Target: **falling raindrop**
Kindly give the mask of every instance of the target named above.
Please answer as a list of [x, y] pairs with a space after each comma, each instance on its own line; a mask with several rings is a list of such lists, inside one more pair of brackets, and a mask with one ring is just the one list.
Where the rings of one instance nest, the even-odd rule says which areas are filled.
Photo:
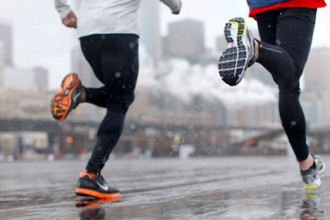
[[121, 73], [120, 72], [116, 72], [115, 75], [116, 78], [120, 78], [121, 77]]
[[276, 45], [281, 45], [282, 41], [281, 43], [281, 40], [277, 39], [276, 41]]
[[130, 42], [129, 45], [130, 48], [133, 49], [135, 45], [135, 43], [134, 42]]
[[132, 130], [136, 128], [136, 125], [135, 124], [131, 124], [130, 126], [130, 130], [131, 128]]

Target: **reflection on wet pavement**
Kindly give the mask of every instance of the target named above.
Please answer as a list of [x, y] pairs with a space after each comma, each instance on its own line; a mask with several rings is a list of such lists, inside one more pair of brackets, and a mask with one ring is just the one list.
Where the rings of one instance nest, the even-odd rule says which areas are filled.
[[325, 217], [326, 212], [324, 207], [322, 207], [322, 204], [320, 195], [316, 193], [317, 194], [313, 194], [309, 193], [310, 194], [305, 194], [305, 200], [304, 198], [301, 207], [301, 212], [300, 217], [302, 220], [321, 219], [324, 217]]
[[106, 209], [100, 206], [98, 207], [86, 208], [80, 211], [80, 219], [83, 220], [99, 220], [106, 219]]
[[109, 199], [105, 199], [87, 198], [79, 198], [76, 203], [76, 207], [81, 209], [79, 211], [81, 220], [90, 220], [92, 219], [97, 220], [106, 219], [106, 210], [103, 206], [103, 205], [109, 203], [107, 204], [113, 203], [118, 201], [119, 200]]
[[112, 203], [117, 202], [120, 200], [118, 199], [99, 199], [91, 197], [85, 198], [81, 198], [77, 197], [80, 199], [77, 199], [76, 206], [77, 208], [86, 207], [92, 207], [99, 206], [106, 203]]
[[[228, 219], [232, 220], [253, 219], [271, 220], [276, 219], [330, 219], [330, 175], [326, 172], [322, 179], [322, 189], [315, 193], [303, 193], [300, 177], [292, 158], [280, 157], [231, 157], [229, 158], [205, 158], [185, 160], [170, 159], [152, 160], [119, 160], [111, 161], [103, 174], [112, 185], [121, 190], [122, 196], [120, 201], [97, 200], [92, 198], [76, 197], [73, 193], [79, 171], [84, 165], [84, 161], [31, 162], [1, 163], [0, 180], [0, 219], [18, 219], [22, 220], [39, 219], [161, 219]], [[325, 163], [330, 164], [330, 156], [324, 156]]]

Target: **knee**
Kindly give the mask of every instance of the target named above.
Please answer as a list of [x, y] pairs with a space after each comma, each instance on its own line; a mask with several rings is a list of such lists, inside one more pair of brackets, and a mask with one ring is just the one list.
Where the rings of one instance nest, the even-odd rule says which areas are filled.
[[135, 98], [134, 93], [130, 98], [126, 99], [122, 102], [122, 106], [123, 110], [128, 111], [128, 110], [130, 106], [134, 101]]
[[279, 87], [279, 94], [280, 98], [290, 99], [295, 98], [299, 98], [300, 94], [301, 94], [301, 90], [298, 82], [298, 85], [297, 85], [293, 87]]
[[134, 99], [134, 95], [132, 95], [132, 96], [128, 98], [116, 99], [111, 99], [109, 100], [107, 105], [108, 109], [117, 110], [118, 112], [125, 113], [127, 112], [131, 104], [133, 103]]

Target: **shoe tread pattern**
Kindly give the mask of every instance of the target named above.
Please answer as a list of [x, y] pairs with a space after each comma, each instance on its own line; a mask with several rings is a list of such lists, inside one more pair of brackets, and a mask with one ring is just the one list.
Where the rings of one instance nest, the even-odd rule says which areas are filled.
[[[226, 40], [229, 45], [234, 45], [227, 48], [220, 57], [218, 67], [220, 76], [224, 82], [232, 86], [236, 85], [240, 82], [241, 76], [247, 68], [247, 60], [248, 56], [247, 49], [242, 40], [242, 37], [246, 30], [245, 23], [244, 19], [240, 18], [234, 18], [229, 21], [225, 26], [224, 32]], [[232, 30], [234, 24], [237, 28], [235, 36], [232, 35]], [[234, 38], [236, 38], [236, 44], [234, 39]]]

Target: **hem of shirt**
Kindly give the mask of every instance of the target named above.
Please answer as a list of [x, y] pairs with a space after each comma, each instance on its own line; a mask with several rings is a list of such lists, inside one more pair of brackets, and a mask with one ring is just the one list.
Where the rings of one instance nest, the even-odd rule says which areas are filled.
[[321, 3], [313, 5], [299, 4], [295, 4], [284, 2], [286, 3], [280, 3], [262, 8], [250, 9], [249, 17], [256, 18], [256, 15], [261, 13], [275, 10], [279, 9], [292, 8], [300, 8], [315, 9], [325, 7], [326, 5], [325, 3]]
[[133, 33], [125, 32], [119, 32], [109, 33], [105, 32], [107, 33], [99, 33], [83, 34], [78, 36], [78, 39], [86, 37], [88, 37], [96, 35], [117, 35], [115, 34], [120, 35], [137, 35], [135, 36], [139, 37], [139, 34], [137, 33], [131, 32]]

